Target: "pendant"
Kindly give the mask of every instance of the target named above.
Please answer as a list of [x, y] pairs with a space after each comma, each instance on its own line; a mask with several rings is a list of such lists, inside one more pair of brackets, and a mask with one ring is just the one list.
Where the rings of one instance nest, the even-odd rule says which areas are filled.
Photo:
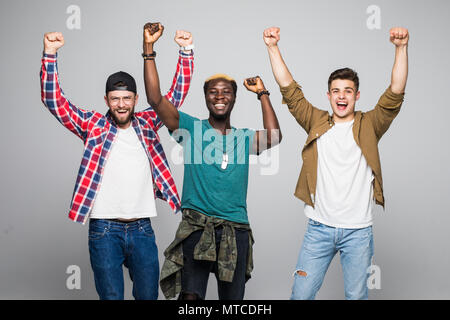
[[227, 168], [228, 162], [228, 156], [225, 152], [223, 155], [222, 165], [221, 163], [221, 169], [225, 170]]

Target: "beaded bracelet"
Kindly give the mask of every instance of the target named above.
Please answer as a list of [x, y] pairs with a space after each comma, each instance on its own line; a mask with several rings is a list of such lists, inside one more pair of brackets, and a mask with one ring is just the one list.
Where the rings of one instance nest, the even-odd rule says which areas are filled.
[[260, 100], [261, 96], [265, 94], [269, 96], [270, 96], [270, 92], [266, 90], [262, 90], [264, 91], [260, 91], [257, 95], [258, 100]]

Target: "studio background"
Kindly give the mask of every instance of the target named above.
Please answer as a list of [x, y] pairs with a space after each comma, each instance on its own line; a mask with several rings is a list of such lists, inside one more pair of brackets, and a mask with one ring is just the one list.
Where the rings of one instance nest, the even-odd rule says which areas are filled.
[[[68, 98], [77, 106], [102, 112], [108, 111], [103, 99], [107, 75], [120, 70], [127, 71], [136, 78], [140, 100], [136, 111], [147, 107], [143, 82], [142, 27], [146, 22], [160, 21], [165, 27], [164, 34], [155, 46], [162, 90], [168, 91], [175, 69], [179, 49], [173, 40], [176, 29], [184, 29], [194, 33], [195, 69], [190, 91], [181, 110], [199, 118], [208, 117], [202, 87], [205, 79], [215, 73], [226, 73], [235, 78], [239, 86], [231, 120], [234, 127], [262, 128], [261, 108], [255, 94], [248, 92], [241, 84], [246, 77], [260, 75], [268, 90], [283, 133], [283, 142], [273, 152], [272, 159], [278, 168], [273, 175], [264, 175], [261, 170], [268, 165], [260, 162], [250, 166], [248, 197], [248, 213], [255, 237], [254, 254], [255, 268], [246, 288], [245, 299], [289, 299], [294, 270], [307, 222], [302, 203], [293, 194], [302, 163], [301, 150], [307, 135], [281, 103], [281, 95], [272, 74], [262, 34], [265, 28], [275, 26], [281, 27], [280, 49], [293, 76], [303, 87], [306, 96], [315, 106], [331, 111], [326, 95], [328, 74], [347, 65], [359, 73], [361, 97], [356, 106], [357, 110], [367, 111], [374, 107], [380, 96], [389, 85], [394, 56], [394, 46], [389, 41], [389, 29], [394, 26], [408, 27], [410, 33], [409, 56], [409, 76], [403, 108], [379, 144], [383, 174], [386, 208], [375, 207], [374, 235], [375, 253], [373, 262], [381, 272], [381, 288], [370, 290], [370, 299], [450, 299], [449, 207], [450, 155], [448, 126], [449, 22], [450, 2], [444, 0], [422, 1], [351, 0], [337, 1], [270, 1], [264, 0], [230, 1], [152, 1], [105, 1], [7, 0], [0, 3], [2, 117], [1, 121], [0, 198], [0, 299], [97, 299], [88, 251], [88, 226], [72, 222], [67, 215], [83, 148], [83, 142], [57, 122], [40, 101], [39, 72], [45, 31], [61, 31], [67, 44], [59, 50], [58, 63], [61, 86]], [[181, 215], [174, 215], [166, 202], [157, 200], [158, 217], [152, 219], [162, 265], [164, 251], [174, 237]], [[335, 256], [316, 299], [344, 299], [343, 278], [339, 258]], [[176, 161], [177, 145], [169, 136], [165, 127], [159, 133], [181, 196], [184, 167]], [[81, 272], [81, 288], [69, 290], [67, 267], [77, 265]], [[215, 277], [211, 276], [206, 299], [217, 299]], [[80, 8], [79, 27], [74, 26], [72, 4]], [[132, 298], [128, 272], [124, 272], [127, 298]], [[373, 27], [374, 6], [379, 9], [379, 29]]]

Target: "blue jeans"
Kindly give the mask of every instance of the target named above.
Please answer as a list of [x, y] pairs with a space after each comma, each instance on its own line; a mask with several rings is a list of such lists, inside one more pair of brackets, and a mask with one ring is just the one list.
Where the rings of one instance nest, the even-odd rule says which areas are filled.
[[291, 300], [303, 300], [314, 299], [321, 286], [327, 270], [335, 254], [339, 251], [340, 255], [344, 278], [345, 295], [346, 299], [368, 299], [368, 293], [367, 280], [369, 275], [367, 272], [370, 265], [373, 254], [373, 238], [372, 227], [357, 229], [350, 229], [336, 228], [325, 225], [311, 219], [309, 219], [308, 225], [298, 259], [291, 296]]
[[91, 265], [94, 273], [96, 290], [102, 300], [124, 300], [124, 293], [123, 264], [127, 267], [129, 271], [130, 277], [133, 282], [133, 295], [136, 300], [156, 300], [158, 297], [159, 265], [157, 248], [155, 240], [155, 236], [151, 224], [150, 219], [147, 218], [127, 223], [113, 221], [106, 219], [91, 219], [89, 226], [89, 248]]

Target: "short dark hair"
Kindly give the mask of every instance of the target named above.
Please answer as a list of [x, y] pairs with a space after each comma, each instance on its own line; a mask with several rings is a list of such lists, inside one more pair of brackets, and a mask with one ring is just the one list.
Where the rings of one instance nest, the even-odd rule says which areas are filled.
[[330, 88], [332, 81], [337, 79], [350, 80], [354, 82], [356, 89], [356, 93], [359, 89], [359, 80], [357, 72], [349, 68], [344, 68], [336, 70], [330, 74], [328, 81], [328, 90], [330, 90]]
[[205, 96], [206, 94], [208, 89], [211, 82], [211, 81], [220, 79], [221, 80], [228, 81], [231, 85], [233, 90], [234, 96], [236, 96], [237, 90], [237, 85], [235, 81], [234, 80], [230, 80], [223, 78], [216, 78], [205, 82], [203, 88]]

